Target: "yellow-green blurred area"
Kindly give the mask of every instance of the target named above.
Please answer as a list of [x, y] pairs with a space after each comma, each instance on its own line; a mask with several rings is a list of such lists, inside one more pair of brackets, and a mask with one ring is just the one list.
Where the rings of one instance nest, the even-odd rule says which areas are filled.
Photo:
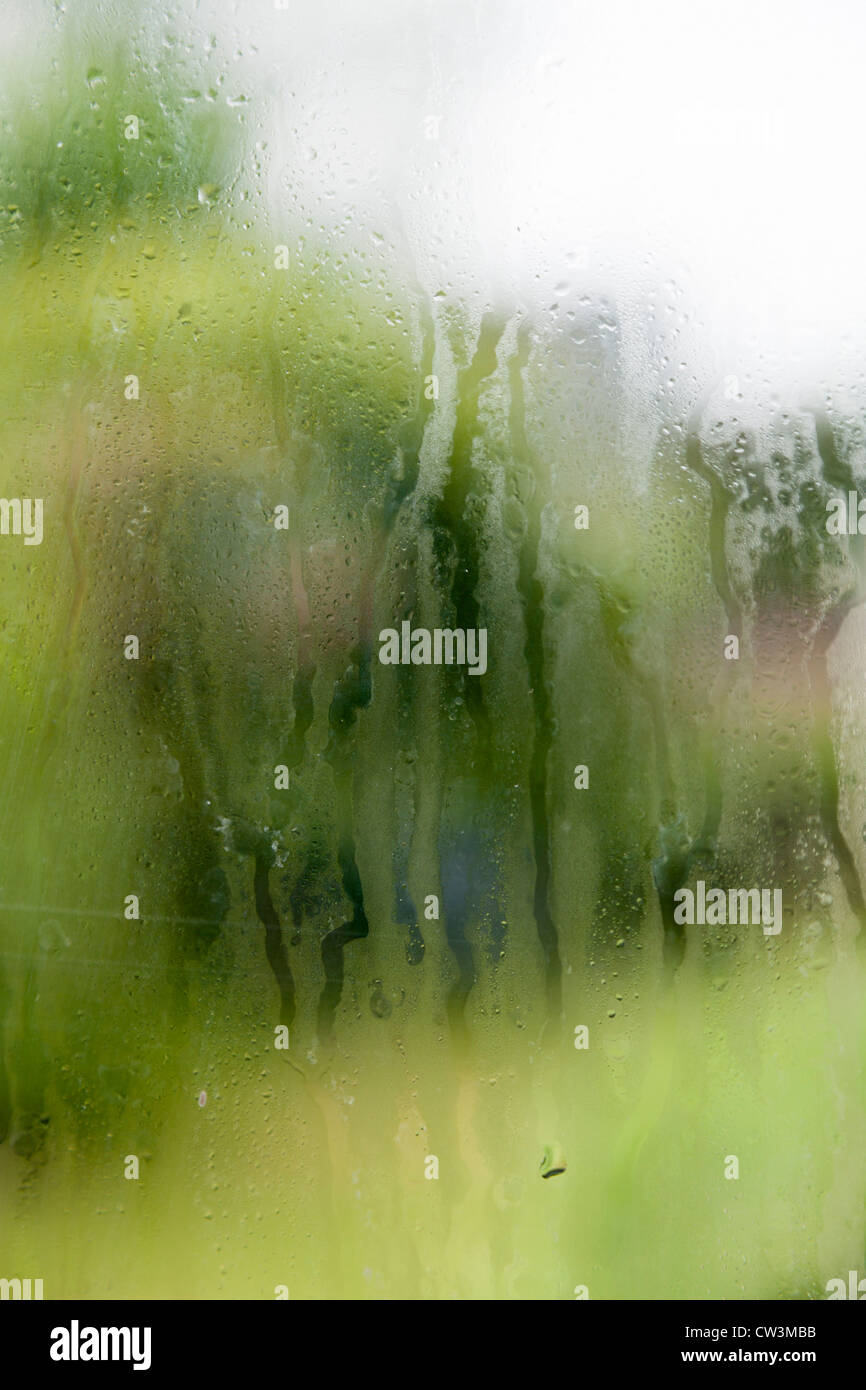
[[[863, 425], [855, 410], [802, 399], [763, 430], [743, 423], [716, 375], [694, 390], [688, 411], [635, 394], [616, 306], [575, 293], [561, 318], [494, 291], [462, 295], [439, 286], [399, 221], [275, 207], [262, 193], [264, 93], [235, 78], [216, 38], [203, 55], [176, 20], [137, 6], [120, 36], [99, 3], [63, 23], [5, 94], [0, 155], [0, 489], [5, 499], [43, 499], [44, 539], [0, 534], [0, 1278], [42, 1278], [46, 1297], [479, 1299], [811, 1299], [864, 1263], [864, 852], [862, 538], [827, 533], [827, 501], [866, 479]], [[488, 672], [378, 662], [380, 631], [402, 626], [488, 630]], [[675, 893], [708, 887], [782, 890], [782, 930], [675, 922]]]

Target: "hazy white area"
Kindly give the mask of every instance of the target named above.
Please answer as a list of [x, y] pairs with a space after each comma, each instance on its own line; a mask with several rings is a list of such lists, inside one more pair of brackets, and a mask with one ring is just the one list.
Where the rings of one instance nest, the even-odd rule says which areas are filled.
[[[694, 378], [728, 371], [759, 392], [798, 396], [818, 384], [850, 407], [864, 393], [866, 278], [862, 271], [866, 8], [856, 0], [731, 0], [723, 6], [700, 0], [384, 0], [186, 0], [170, 9], [142, 6], [140, 21], [158, 43], [168, 35], [196, 61], [220, 68], [226, 99], [248, 96], [250, 134], [265, 144], [265, 198], [301, 225], [342, 229], [357, 245], [378, 237], [398, 245], [406, 232], [424, 285], [484, 304], [498, 298], [562, 316], [584, 296], [610, 295], [622, 320], [656, 318], [656, 332], [671, 345], [671, 394], [688, 399]], [[7, 64], [29, 46], [45, 54], [46, 34], [67, 21], [59, 6], [7, 0], [2, 9]], [[111, 7], [101, 4], [92, 23], [109, 27]], [[135, 4], [114, 10], [128, 23]]]

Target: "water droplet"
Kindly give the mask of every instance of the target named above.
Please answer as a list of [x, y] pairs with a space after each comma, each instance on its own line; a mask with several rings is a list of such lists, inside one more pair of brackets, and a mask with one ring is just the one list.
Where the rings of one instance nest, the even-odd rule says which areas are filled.
[[561, 1144], [554, 1143], [545, 1147], [541, 1165], [541, 1175], [544, 1179], [561, 1174], [566, 1170], [566, 1160]]

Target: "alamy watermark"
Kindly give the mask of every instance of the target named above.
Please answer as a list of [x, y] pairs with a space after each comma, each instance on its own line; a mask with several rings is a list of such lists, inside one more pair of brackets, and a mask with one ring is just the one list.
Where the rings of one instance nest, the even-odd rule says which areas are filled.
[[51, 1333], [50, 1358], [56, 1361], [132, 1361], [134, 1370], [148, 1370], [151, 1364], [151, 1327], [110, 1327], [80, 1326], [77, 1319], [73, 1319], [69, 1327], [56, 1326]]
[[445, 665], [468, 665], [470, 675], [484, 675], [487, 669], [487, 629], [413, 629], [409, 621], [403, 621], [400, 632], [395, 629], [384, 629], [379, 633], [380, 648], [379, 659], [382, 664]]
[[40, 545], [43, 538], [43, 499], [19, 498], [0, 498], [0, 535], [24, 536], [24, 545]]
[[706, 883], [701, 880], [696, 883], [696, 893], [683, 887], [674, 893], [674, 922], [678, 925], [762, 925], [764, 935], [777, 935], [782, 929], [782, 889], [731, 889], [727, 891], [717, 888], [707, 890]]
[[0, 1300], [26, 1301], [43, 1299], [43, 1279], [0, 1278]]
[[834, 497], [827, 504], [827, 512], [826, 531], [832, 535], [866, 535], [866, 499], [860, 500], [856, 491], [849, 491], [847, 497]]
[[834, 1278], [829, 1280], [826, 1285], [826, 1289], [828, 1296], [828, 1301], [839, 1300], [846, 1300], [866, 1301], [866, 1278], [859, 1278], [858, 1271], [849, 1269], [847, 1284], [843, 1278]]

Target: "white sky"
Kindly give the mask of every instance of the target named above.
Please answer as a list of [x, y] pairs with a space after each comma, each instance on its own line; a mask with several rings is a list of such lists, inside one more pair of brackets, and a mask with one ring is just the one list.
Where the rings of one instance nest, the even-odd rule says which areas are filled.
[[[661, 313], [678, 320], [678, 351], [697, 368], [704, 356], [786, 392], [809, 382], [862, 393], [866, 334], [863, 165], [866, 140], [866, 4], [845, 0], [528, 0], [180, 0], [174, 28], [201, 50], [212, 33], [228, 74], [225, 88], [244, 88], [260, 114], [269, 148], [267, 195], [277, 205], [330, 226], [349, 219], [359, 240], [407, 225], [425, 283], [483, 301], [497, 292], [544, 309], [604, 290], [641, 314], [655, 289]], [[14, 59], [17, 43], [39, 39], [33, 0], [3, 0], [6, 60]], [[55, 10], [45, 4], [42, 41]], [[431, 117], [440, 119], [436, 139], [428, 138]]]

